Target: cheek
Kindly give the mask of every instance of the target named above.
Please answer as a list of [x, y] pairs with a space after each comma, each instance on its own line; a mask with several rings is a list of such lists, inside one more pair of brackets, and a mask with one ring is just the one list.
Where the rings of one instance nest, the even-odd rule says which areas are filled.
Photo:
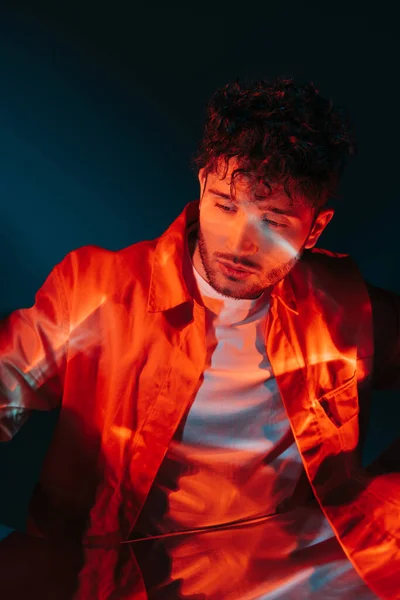
[[260, 229], [256, 238], [259, 247], [261, 251], [276, 252], [284, 252], [290, 248], [290, 243], [288, 243], [288, 239], [283, 230], [275, 229], [264, 227], [262, 230]]
[[226, 244], [227, 236], [228, 238], [226, 229], [221, 222], [215, 219], [204, 217], [200, 222], [201, 226], [202, 237], [209, 251], [215, 249], [217, 250], [222, 247]]
[[200, 221], [201, 227], [204, 237], [211, 239], [218, 239], [221, 235], [223, 228], [221, 221], [216, 218], [211, 214], [204, 214]]
[[280, 230], [275, 230], [271, 229], [264, 235], [259, 237], [259, 244], [260, 252], [266, 256], [272, 257], [277, 261], [285, 261], [289, 260], [297, 255], [301, 247], [301, 242], [295, 235], [291, 234], [286, 229]]

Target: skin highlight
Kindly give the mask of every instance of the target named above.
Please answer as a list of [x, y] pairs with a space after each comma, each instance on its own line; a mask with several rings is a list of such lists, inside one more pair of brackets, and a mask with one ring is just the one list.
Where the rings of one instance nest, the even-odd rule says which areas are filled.
[[[249, 175], [238, 175], [232, 187], [231, 173], [239, 166], [231, 158], [225, 178], [219, 171], [205, 175], [201, 168], [198, 175], [200, 186], [200, 219], [198, 236], [193, 255], [193, 264], [200, 275], [217, 291], [227, 297], [237, 299], [254, 299], [275, 285], [288, 274], [300, 259], [305, 249], [313, 248], [334, 214], [334, 209], [314, 209], [306, 198], [293, 201], [287, 196], [282, 185], [271, 185], [271, 191], [260, 199], [259, 189]], [[226, 274], [219, 261], [224, 261], [235, 265], [239, 269], [253, 271], [243, 280]]]

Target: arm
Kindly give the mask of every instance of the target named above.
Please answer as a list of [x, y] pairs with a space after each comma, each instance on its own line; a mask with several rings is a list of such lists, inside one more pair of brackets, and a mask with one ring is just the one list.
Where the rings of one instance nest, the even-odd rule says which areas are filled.
[[35, 296], [35, 302], [32, 307], [15, 311], [0, 323], [0, 441], [8, 441], [14, 436], [33, 410], [50, 410], [60, 405], [63, 389], [69, 333], [67, 301], [60, 273], [60, 265], [57, 265], [51, 272]]
[[367, 283], [367, 287], [371, 302], [373, 320], [374, 338], [374, 363], [372, 383], [373, 390], [400, 389], [400, 296], [391, 291], [380, 288]]

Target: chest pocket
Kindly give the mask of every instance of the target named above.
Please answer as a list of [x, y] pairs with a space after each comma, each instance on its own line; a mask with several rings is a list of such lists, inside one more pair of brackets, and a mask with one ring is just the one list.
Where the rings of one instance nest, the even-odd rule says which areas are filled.
[[354, 373], [353, 377], [348, 381], [342, 385], [328, 392], [319, 398], [317, 402], [323, 410], [332, 423], [338, 428], [342, 426], [358, 415], [359, 411], [358, 395], [356, 374]]

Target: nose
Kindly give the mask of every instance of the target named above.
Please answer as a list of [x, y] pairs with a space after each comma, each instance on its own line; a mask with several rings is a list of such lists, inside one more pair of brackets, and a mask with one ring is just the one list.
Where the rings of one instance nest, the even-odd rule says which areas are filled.
[[231, 254], [236, 255], [253, 255], [257, 253], [258, 249], [256, 227], [244, 219], [235, 219], [235, 222], [231, 223], [229, 235], [227, 241], [227, 245]]

